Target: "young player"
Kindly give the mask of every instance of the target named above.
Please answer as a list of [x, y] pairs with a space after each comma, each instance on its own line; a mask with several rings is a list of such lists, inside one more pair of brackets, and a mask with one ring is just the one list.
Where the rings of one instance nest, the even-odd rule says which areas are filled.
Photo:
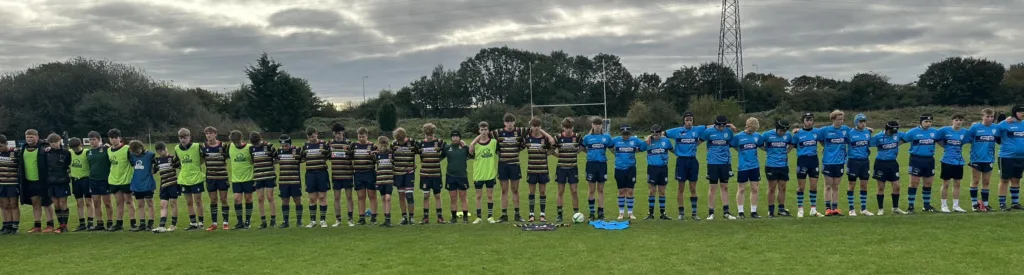
[[886, 182], [891, 183], [892, 189], [891, 197], [893, 202], [892, 207], [893, 212], [899, 214], [906, 214], [908, 213], [899, 208], [900, 194], [899, 165], [897, 161], [899, 151], [899, 147], [903, 142], [905, 133], [899, 131], [899, 124], [895, 121], [890, 121], [886, 124], [884, 132], [874, 135], [871, 140], [870, 146], [876, 148], [876, 156], [874, 164], [874, 173], [873, 177], [876, 181], [877, 185], [877, 191], [876, 198], [879, 211], [875, 214], [880, 216], [884, 214], [884, 193]]
[[[585, 171], [587, 180], [589, 185], [588, 192], [588, 202], [590, 213], [588, 220], [604, 220], [604, 185], [607, 180], [607, 161], [606, 150], [612, 146], [612, 137], [608, 134], [603, 132], [603, 120], [598, 117], [594, 117], [591, 122], [592, 128], [589, 134], [585, 135], [582, 141], [582, 145], [586, 150], [587, 161]], [[595, 202], [597, 206], [597, 214], [595, 217]]]
[[[390, 149], [388, 137], [384, 136], [380, 136], [376, 145], [377, 150], [373, 152], [376, 166], [375, 188], [380, 192], [385, 219], [381, 226], [384, 227], [392, 227], [391, 220], [391, 195], [393, 191], [395, 165], [393, 161], [394, 155]], [[375, 197], [371, 195], [371, 211], [375, 213], [377, 204]]]
[[768, 196], [769, 218], [775, 218], [776, 202], [778, 205], [778, 215], [787, 217], [791, 215], [785, 207], [786, 185], [790, 179], [789, 175], [788, 160], [789, 153], [796, 147], [792, 143], [793, 136], [786, 130], [791, 126], [789, 122], [785, 120], [778, 120], [775, 124], [775, 129], [762, 133], [763, 143], [762, 149], [766, 152], [765, 174], [769, 183]]
[[478, 125], [478, 135], [474, 139], [469, 146], [469, 155], [474, 159], [473, 180], [476, 193], [476, 207], [477, 217], [472, 224], [478, 224], [482, 222], [481, 206], [482, 204], [482, 189], [486, 186], [486, 191], [488, 199], [488, 222], [493, 223], [505, 221], [493, 219], [493, 190], [498, 173], [499, 159], [498, 151], [497, 147], [498, 141], [491, 138], [488, 122], [482, 121]]
[[277, 227], [276, 220], [276, 201], [273, 195], [277, 177], [275, 172], [274, 159], [277, 152], [273, 145], [262, 139], [262, 135], [257, 132], [252, 132], [249, 136], [250, 145], [253, 164], [254, 185], [257, 196], [257, 201], [261, 223], [258, 228], [263, 229], [268, 228], [266, 216], [265, 204], [269, 204], [270, 219], [269, 228]]
[[654, 219], [655, 197], [657, 196], [661, 220], [670, 220], [666, 213], [666, 198], [665, 189], [668, 183], [668, 174], [669, 152], [673, 150], [673, 146], [669, 138], [664, 136], [660, 125], [655, 124], [651, 128], [651, 135], [646, 138], [647, 151], [647, 181], [649, 186], [648, 209], [648, 214], [644, 220], [650, 220]]
[[707, 178], [711, 186], [709, 190], [709, 199], [708, 220], [714, 220], [715, 199], [715, 195], [721, 188], [721, 196], [723, 207], [724, 217], [729, 220], [737, 219], [730, 213], [728, 202], [728, 181], [733, 175], [731, 168], [731, 161], [730, 142], [732, 140], [734, 133], [731, 126], [725, 116], [720, 115], [716, 117], [713, 128], [709, 128], [705, 130], [700, 138], [701, 141], [707, 142]]
[[[86, 154], [89, 170], [89, 191], [94, 198], [93, 212], [96, 217], [96, 225], [92, 228], [87, 228], [88, 231], [104, 231], [114, 226], [113, 219], [113, 204], [111, 200], [110, 191], [108, 181], [110, 169], [110, 162], [108, 157], [109, 145], [103, 144], [100, 132], [92, 131], [88, 133], [90, 148]], [[106, 217], [106, 226], [104, 226], [103, 217]]]
[[[995, 123], [995, 112], [991, 109], [986, 108], [982, 110], [982, 119], [981, 123], [974, 123], [968, 131], [968, 138], [971, 142], [970, 153], [970, 164], [972, 171], [972, 179], [970, 189], [970, 194], [972, 202], [972, 210], [985, 212], [993, 209], [989, 204], [989, 186], [992, 169], [992, 163], [995, 159], [995, 147], [998, 134], [998, 127]], [[981, 187], [981, 195], [979, 201], [979, 184]]]
[[499, 219], [499, 222], [507, 222], [508, 218], [507, 214], [508, 202], [511, 196], [514, 212], [513, 220], [517, 222], [526, 222], [520, 215], [519, 188], [519, 182], [522, 177], [522, 169], [519, 162], [519, 157], [520, 153], [525, 147], [524, 137], [526, 136], [525, 130], [514, 126], [517, 120], [514, 114], [506, 113], [503, 118], [504, 128], [492, 131], [494, 138], [498, 140], [497, 148], [499, 153], [498, 176], [498, 180], [502, 190], [501, 199], [502, 215]]
[[824, 168], [822, 172], [825, 177], [825, 199], [826, 209], [825, 216], [842, 216], [842, 212], [838, 208], [838, 187], [844, 172], [844, 166], [847, 162], [847, 148], [849, 141], [849, 133], [851, 129], [847, 126], [843, 125], [845, 121], [845, 113], [839, 110], [835, 110], [828, 115], [832, 124], [819, 129], [820, 137], [823, 149], [822, 163]]
[[319, 224], [322, 229], [327, 227], [326, 220], [327, 208], [326, 193], [329, 187], [329, 177], [326, 165], [326, 160], [329, 156], [329, 148], [325, 141], [318, 139], [318, 133], [314, 127], [309, 127], [306, 129], [307, 141], [302, 148], [301, 154], [305, 167], [305, 173], [306, 191], [310, 198], [309, 213], [311, 221], [305, 228], [313, 228], [316, 224], [316, 214], [317, 206], [319, 206], [320, 216]]
[[[443, 140], [435, 138], [436, 126], [430, 123], [426, 123], [422, 128], [425, 138], [416, 145], [417, 151], [416, 153], [420, 155], [420, 188], [423, 193], [424, 205], [424, 220], [427, 220], [427, 212], [430, 207], [430, 196], [432, 192], [436, 208], [437, 223], [441, 224], [445, 223], [442, 212], [441, 190], [442, 186], [441, 166], [441, 162], [445, 156], [445, 144]], [[452, 203], [456, 203], [453, 199]]]
[[[44, 142], [40, 142], [38, 132], [34, 129], [30, 129], [25, 132], [26, 143], [22, 147], [19, 154], [23, 173], [20, 174], [19, 182], [21, 183], [21, 202], [32, 206], [33, 216], [35, 223], [29, 233], [51, 233], [53, 230], [52, 197], [48, 195], [48, 188], [46, 182], [48, 170], [46, 166], [46, 155], [44, 151], [49, 145]], [[45, 210], [48, 220], [46, 229], [42, 229], [41, 219]]]
[[457, 210], [458, 202], [461, 202], [463, 223], [469, 223], [468, 217], [469, 213], [468, 201], [466, 192], [469, 187], [469, 183], [467, 171], [467, 164], [469, 157], [469, 148], [461, 138], [461, 134], [457, 129], [451, 132], [451, 144], [445, 144], [444, 154], [443, 157], [446, 161], [447, 166], [446, 171], [446, 188], [449, 192], [450, 196], [451, 210], [451, 223], [457, 223]]
[[204, 190], [205, 175], [201, 167], [203, 156], [200, 145], [192, 142], [192, 138], [190, 130], [186, 128], [181, 128], [178, 132], [179, 145], [174, 147], [174, 156], [172, 166], [178, 169], [176, 181], [179, 189], [184, 194], [189, 215], [189, 225], [185, 231], [203, 229], [204, 217], [202, 194]]
[[212, 224], [207, 229], [207, 231], [213, 231], [217, 229], [218, 224], [218, 209], [220, 212], [220, 218], [223, 218], [222, 230], [229, 230], [228, 221], [230, 208], [228, 204], [227, 191], [229, 187], [228, 180], [228, 173], [226, 169], [226, 147], [221, 141], [217, 140], [217, 129], [213, 127], [206, 127], [204, 130], [206, 141], [201, 148], [203, 159], [206, 165], [206, 188], [211, 202], [210, 204]]
[[138, 226], [136, 216], [131, 187], [131, 181], [133, 174], [133, 164], [130, 158], [131, 153], [128, 145], [123, 142], [120, 129], [112, 129], [108, 131], [108, 138], [112, 146], [107, 154], [110, 165], [110, 172], [108, 178], [110, 192], [116, 200], [117, 210], [117, 222], [113, 228], [108, 229], [108, 231], [118, 231], [123, 230], [123, 219], [127, 208], [127, 215], [130, 219], [130, 229], [137, 230]]
[[[167, 146], [164, 142], [157, 142], [154, 149], [157, 155], [154, 160], [154, 172], [159, 176], [159, 194], [161, 210], [160, 211], [160, 220], [157, 228], [151, 230], [155, 233], [175, 232], [178, 218], [178, 208], [177, 199], [181, 194], [176, 168], [179, 163], [175, 161], [175, 156], [168, 153]], [[167, 218], [168, 214], [172, 215], [170, 225], [167, 224]]]
[[71, 195], [71, 181], [70, 172], [71, 156], [68, 150], [63, 147], [62, 140], [59, 135], [52, 133], [46, 138], [49, 146], [46, 150], [46, 158], [47, 176], [46, 181], [48, 188], [48, 192], [52, 199], [54, 212], [57, 218], [57, 227], [53, 232], [58, 234], [69, 231], [67, 227], [69, 212], [67, 204], [67, 197]]
[[708, 127], [704, 125], [694, 125], [694, 116], [692, 112], [685, 112], [683, 116], [684, 118], [684, 126], [666, 130], [666, 136], [675, 142], [674, 152], [677, 157], [675, 169], [675, 178], [679, 184], [677, 192], [678, 219], [683, 220], [685, 211], [683, 199], [686, 187], [683, 182], [688, 182], [690, 206], [691, 206], [691, 218], [695, 221], [701, 220], [697, 214], [698, 197], [697, 190], [697, 183], [700, 165], [696, 157], [697, 149], [701, 142], [699, 138]]
[[155, 155], [153, 152], [146, 150], [144, 144], [137, 140], [132, 140], [128, 145], [130, 153], [129, 160], [132, 165], [132, 173], [130, 187], [137, 204], [137, 216], [140, 224], [137, 228], [133, 219], [131, 232], [136, 232], [152, 230], [155, 217], [155, 209], [153, 201], [154, 193], [156, 189], [156, 183], [153, 176]]
[[[417, 149], [414, 141], [408, 137], [406, 131], [400, 127], [394, 130], [392, 134], [395, 140], [391, 146], [391, 150], [394, 155], [394, 186], [398, 188], [400, 194], [404, 196], [405, 200], [400, 200], [400, 205], [402, 213], [403, 219], [400, 223], [402, 225], [408, 225], [415, 224], [414, 218], [415, 209], [414, 204], [415, 172], [415, 161]], [[425, 208], [424, 213], [423, 224], [429, 224], [429, 208]]]
[[0, 208], [2, 208], [3, 218], [3, 225], [0, 231], [0, 235], [4, 235], [17, 234], [20, 222], [20, 211], [18, 207], [19, 198], [21, 194], [20, 189], [18, 184], [20, 175], [19, 170], [19, 154], [7, 146], [8, 139], [5, 135], [0, 134]]
[[632, 135], [631, 127], [627, 125], [622, 125], [619, 127], [620, 135], [612, 139], [612, 150], [615, 158], [614, 163], [614, 176], [618, 191], [618, 205], [619, 213], [618, 220], [624, 219], [624, 214], [628, 212], [629, 219], [634, 220], [636, 219], [632, 211], [634, 202], [633, 191], [636, 181], [636, 153], [646, 151], [647, 147], [646, 143]]
[[530, 130], [524, 141], [528, 155], [527, 172], [527, 181], [529, 188], [528, 203], [529, 215], [528, 222], [534, 222], [535, 218], [534, 212], [538, 186], [540, 190], [540, 222], [546, 222], [546, 188], [547, 184], [550, 180], [548, 165], [548, 156], [553, 154], [553, 145], [556, 141], [541, 128], [541, 119], [536, 117], [530, 120]]
[[94, 220], [92, 209], [94, 208], [92, 197], [89, 191], [90, 186], [89, 179], [89, 168], [87, 154], [87, 150], [83, 148], [82, 140], [78, 138], [71, 138], [68, 142], [71, 159], [70, 169], [70, 173], [72, 184], [72, 193], [75, 198], [77, 215], [79, 224], [72, 232], [79, 232], [88, 230], [88, 228], [93, 226]]
[[939, 144], [943, 149], [944, 153], [941, 159], [941, 171], [940, 177], [943, 181], [941, 189], [941, 212], [946, 213], [951, 213], [950, 209], [947, 204], [948, 192], [950, 180], [953, 180], [952, 193], [953, 211], [961, 213], [967, 213], [959, 206], [960, 188], [960, 183], [963, 178], [963, 170], [965, 163], [962, 152], [963, 145], [970, 142], [968, 130], [961, 126], [964, 119], [963, 115], [955, 114], [952, 118], [952, 125], [938, 129], [939, 140]]
[[[814, 118], [812, 113], [805, 113], [802, 118], [803, 122], [802, 128], [793, 130], [793, 142], [797, 149], [797, 175], [798, 185], [796, 196], [798, 207], [797, 217], [801, 219], [804, 215], [803, 207], [805, 186], [808, 188], [811, 209], [809, 213], [811, 216], [822, 217], [823, 215], [816, 211], [817, 197], [817, 190], [819, 174], [818, 143], [820, 134], [818, 129], [813, 128], [814, 122]], [[806, 186], [809, 177], [810, 186]]]
[[870, 177], [870, 164], [869, 160], [870, 152], [870, 142], [872, 131], [866, 127], [867, 117], [863, 114], [857, 114], [854, 119], [855, 128], [851, 129], [848, 133], [848, 139], [847, 149], [849, 158], [847, 162], [848, 176], [849, 185], [847, 191], [847, 199], [850, 207], [849, 216], [856, 216], [857, 212], [854, 209], [854, 202], [853, 195], [858, 178], [860, 181], [860, 214], [866, 216], [874, 216], [867, 208], [868, 181]]
[[275, 158], [279, 165], [279, 175], [278, 179], [280, 195], [282, 202], [281, 208], [283, 217], [282, 223], [278, 228], [289, 228], [289, 215], [291, 206], [289, 202], [294, 202], [295, 208], [296, 220], [295, 227], [302, 227], [303, 209], [301, 199], [302, 195], [301, 174], [300, 170], [302, 158], [300, 152], [300, 148], [292, 146], [292, 139], [287, 135], [282, 135], [279, 139], [281, 147]]
[[[999, 154], [999, 160], [1001, 179], [999, 189], [999, 195], [1000, 209], [1003, 211], [1009, 211], [1012, 209], [1020, 210], [1024, 209], [1020, 204], [1019, 199], [1019, 189], [1020, 179], [1024, 171], [1024, 121], [1024, 106], [1014, 106], [1009, 117], [1005, 121], [998, 123], [999, 137], [1001, 143]], [[1011, 205], [1006, 205], [1006, 198], [1007, 188], [1011, 196]]]
[[347, 218], [348, 226], [355, 226], [353, 215], [354, 204], [352, 192], [354, 187], [353, 182], [353, 177], [351, 151], [351, 142], [345, 138], [345, 126], [341, 123], [334, 123], [332, 126], [333, 140], [329, 142], [330, 150], [330, 161], [332, 188], [334, 195], [334, 207], [336, 222], [331, 226], [336, 227], [341, 226], [341, 191], [344, 190], [347, 204]]
[[[252, 145], [243, 142], [243, 136], [241, 132], [236, 130], [230, 132], [229, 139], [231, 143], [225, 150], [227, 154], [227, 162], [232, 189], [236, 219], [236, 225], [233, 229], [246, 229], [250, 228], [253, 209], [253, 200], [252, 195], [255, 191], [254, 180], [254, 170], [252, 149]], [[244, 201], [244, 221], [243, 218], [243, 199]]]
[[[374, 156], [373, 152], [378, 150], [375, 145], [368, 140], [368, 130], [363, 127], [357, 128], [357, 142], [352, 144], [353, 172], [354, 170], [353, 181], [357, 194], [359, 206], [359, 216], [358, 225], [366, 225], [366, 218], [370, 218], [370, 223], [376, 225], [377, 221], [376, 216], [376, 186], [376, 179], [374, 165]], [[371, 217], [366, 217], [366, 201], [371, 199]]]
[[557, 212], [556, 223], [563, 223], [563, 214], [564, 196], [566, 185], [569, 185], [572, 201], [573, 213], [579, 213], [578, 185], [579, 179], [578, 174], [578, 156], [581, 149], [581, 137], [574, 132], [574, 120], [570, 117], [566, 117], [561, 122], [562, 131], [557, 138], [556, 154], [558, 160], [555, 180], [558, 185]]
[[734, 135], [730, 141], [730, 146], [737, 151], [738, 158], [739, 156], [737, 179], [738, 184], [736, 198], [739, 218], [745, 218], [744, 213], [745, 208], [744, 203], [747, 188], [747, 183], [749, 182], [751, 209], [751, 218], [756, 219], [761, 218], [757, 211], [759, 192], [759, 186], [761, 170], [758, 155], [758, 148], [763, 146], [764, 140], [758, 132], [759, 128], [759, 122], [756, 118], [750, 117], [745, 121], [745, 130], [739, 133]]
[[909, 174], [911, 175], [910, 184], [908, 188], [908, 213], [913, 214], [915, 210], [916, 193], [919, 185], [923, 184], [922, 191], [922, 195], [924, 202], [923, 210], [927, 212], [934, 212], [934, 208], [930, 204], [932, 179], [933, 181], [935, 163], [934, 156], [936, 143], [939, 137], [937, 131], [931, 127], [932, 123], [932, 116], [928, 114], [920, 116], [920, 126], [910, 130], [904, 135], [904, 141], [911, 144], [910, 152], [911, 156], [910, 161], [910, 169]]

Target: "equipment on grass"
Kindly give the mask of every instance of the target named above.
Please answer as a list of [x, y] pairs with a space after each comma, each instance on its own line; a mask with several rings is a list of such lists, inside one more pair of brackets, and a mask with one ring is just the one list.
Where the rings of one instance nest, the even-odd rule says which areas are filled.
[[516, 227], [522, 228], [523, 231], [555, 231], [559, 227], [568, 227], [572, 225], [568, 224], [514, 224], [515, 228]]
[[613, 230], [623, 230], [629, 228], [630, 224], [630, 221], [608, 221], [599, 220], [595, 221], [591, 221], [588, 223], [596, 229]]
[[575, 223], [582, 223], [584, 220], [585, 216], [581, 213], [575, 213], [572, 217], [572, 221]]
[[[463, 217], [463, 216], [462, 212], [458, 212], [456, 213], [457, 217]], [[467, 217], [472, 217], [472, 213], [467, 212]]]

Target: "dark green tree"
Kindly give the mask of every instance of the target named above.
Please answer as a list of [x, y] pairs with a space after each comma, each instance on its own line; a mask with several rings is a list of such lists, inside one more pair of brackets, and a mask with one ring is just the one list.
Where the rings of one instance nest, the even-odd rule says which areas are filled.
[[274, 131], [293, 132], [302, 128], [304, 121], [312, 116], [312, 112], [317, 103], [318, 99], [312, 91], [307, 81], [303, 79], [290, 76], [287, 72], [281, 70], [282, 65], [272, 59], [264, 52], [254, 65], [250, 65], [245, 72], [250, 81], [246, 89], [242, 89], [247, 113], [250, 118], [265, 130]]
[[953, 57], [930, 65], [924, 73], [920, 75], [917, 85], [930, 93], [937, 104], [944, 105], [973, 105], [988, 104], [1000, 90], [1006, 69], [1000, 63], [985, 59]]
[[381, 131], [385, 133], [389, 133], [394, 130], [397, 126], [398, 120], [396, 105], [392, 102], [389, 101], [382, 104], [379, 109], [377, 117], [379, 126]]

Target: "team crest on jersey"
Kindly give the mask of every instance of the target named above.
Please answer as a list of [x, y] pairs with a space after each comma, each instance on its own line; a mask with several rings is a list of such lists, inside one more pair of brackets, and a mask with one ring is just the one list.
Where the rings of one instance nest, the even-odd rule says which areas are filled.
[[241, 163], [242, 162], [247, 162], [249, 161], [243, 153], [237, 153], [234, 158], [234, 161], [237, 162]]
[[143, 164], [141, 160], [139, 160], [135, 162], [134, 169], [137, 170], [143, 170], [144, 168]]
[[80, 168], [82, 168], [82, 164], [80, 159], [73, 159], [72, 164], [71, 162], [71, 167]]
[[181, 162], [184, 164], [190, 164], [194, 161], [193, 160], [189, 154], [184, 154], [182, 158], [181, 157]]
[[489, 148], [482, 148], [480, 156], [483, 158], [490, 158], [495, 157]]
[[158, 165], [158, 169], [162, 171], [164, 170], [168, 170], [172, 169], [172, 167], [171, 163], [162, 163]]
[[280, 154], [279, 156], [280, 160], [293, 160], [295, 159], [293, 154]]

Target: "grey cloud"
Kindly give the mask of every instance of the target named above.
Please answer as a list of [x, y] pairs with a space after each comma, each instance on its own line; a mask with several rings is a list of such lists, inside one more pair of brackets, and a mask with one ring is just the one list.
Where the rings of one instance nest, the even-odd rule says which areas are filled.
[[268, 19], [271, 27], [303, 27], [325, 29], [329, 29], [343, 24], [345, 20], [340, 14], [334, 11], [312, 9], [296, 8], [294, 9], [288, 9], [272, 14]]

